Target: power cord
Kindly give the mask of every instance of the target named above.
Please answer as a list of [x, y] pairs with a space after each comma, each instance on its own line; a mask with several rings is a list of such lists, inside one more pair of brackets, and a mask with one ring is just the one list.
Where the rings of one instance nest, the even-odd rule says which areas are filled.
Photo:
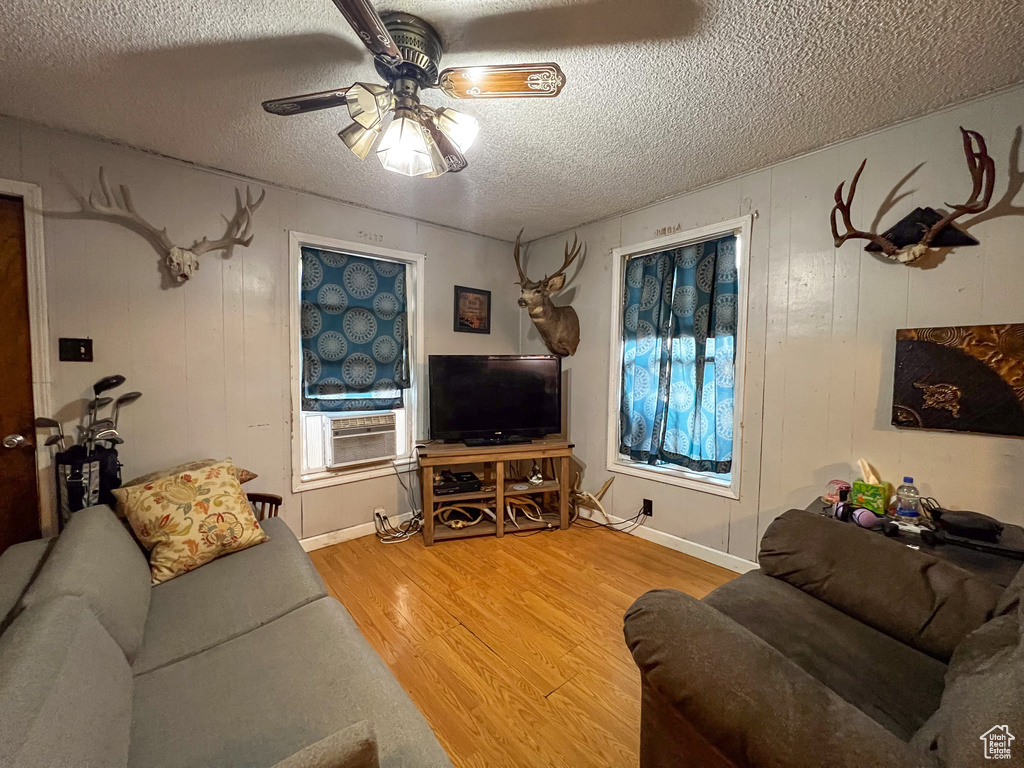
[[578, 513], [573, 523], [581, 527], [591, 529], [602, 528], [629, 533], [639, 526], [644, 524], [646, 515], [645, 517], [642, 506], [633, 517], [626, 520], [622, 520], [615, 523], [602, 523], [592, 519], [579, 517]]
[[414, 449], [412, 459], [406, 472], [408, 483], [402, 476], [397, 464], [397, 460], [392, 463], [398, 480], [406, 494], [406, 497], [413, 514], [409, 520], [396, 526], [390, 522], [388, 516], [380, 513], [374, 513], [374, 522], [377, 538], [383, 543], [397, 543], [408, 540], [420, 532], [423, 524], [422, 510], [418, 508], [414, 490], [414, 468], [418, 463], [418, 453], [423, 444], [417, 444]]

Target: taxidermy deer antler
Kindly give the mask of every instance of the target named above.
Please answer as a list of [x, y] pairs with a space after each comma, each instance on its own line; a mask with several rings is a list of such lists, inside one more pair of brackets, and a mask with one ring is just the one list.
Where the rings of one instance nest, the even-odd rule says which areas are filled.
[[515, 243], [514, 258], [520, 279], [516, 284], [521, 287], [521, 296], [518, 302], [519, 306], [526, 308], [547, 348], [553, 353], [562, 357], [574, 355], [579, 343], [580, 336], [578, 315], [571, 306], [555, 306], [549, 296], [562, 290], [565, 284], [565, 271], [581, 254], [586, 255], [586, 244], [579, 244], [576, 235], [571, 246], [566, 242], [563, 266], [553, 274], [538, 281], [530, 281], [521, 266], [520, 247], [521, 230]]
[[[993, 192], [995, 176], [994, 162], [988, 154], [984, 138], [977, 132], [960, 127], [966, 159], [973, 183], [972, 193], [965, 203], [957, 205], [946, 203], [949, 212], [924, 231], [920, 240], [916, 243], [900, 247], [883, 235], [857, 230], [852, 224], [850, 210], [860, 176], [866, 165], [866, 158], [861, 164], [850, 185], [848, 197], [844, 200], [843, 193], [844, 182], [840, 183], [835, 192], [835, 204], [831, 213], [831, 225], [836, 247], [840, 246], [849, 239], [866, 239], [877, 245], [886, 257], [907, 264], [913, 263], [928, 252], [935, 237], [944, 229], [962, 216], [980, 213], [988, 208]], [[846, 232], [840, 236], [837, 224], [836, 213], [841, 215]]]
[[101, 167], [99, 171], [100, 200], [92, 193], [82, 202], [83, 210], [94, 218], [120, 224], [145, 237], [164, 257], [172, 276], [180, 282], [187, 281], [199, 267], [198, 257], [213, 250], [229, 250], [236, 246], [248, 247], [252, 241], [252, 215], [265, 199], [265, 190], [254, 201], [250, 188], [246, 187], [246, 197], [244, 205], [240, 194], [236, 189], [237, 210], [234, 217], [227, 221], [227, 230], [222, 238], [212, 241], [205, 237], [188, 248], [177, 247], [169, 238], [166, 229], [158, 229], [141, 217], [135, 209], [129, 189], [126, 185], [119, 185], [117, 192], [112, 191], [105, 178], [105, 170]]

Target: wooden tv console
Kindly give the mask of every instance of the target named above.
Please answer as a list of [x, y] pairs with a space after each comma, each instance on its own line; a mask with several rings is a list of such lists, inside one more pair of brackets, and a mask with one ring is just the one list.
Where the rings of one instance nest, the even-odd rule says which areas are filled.
[[[503, 536], [506, 529], [516, 532], [556, 526], [564, 530], [569, 527], [570, 472], [573, 444], [561, 440], [541, 439], [530, 443], [476, 447], [468, 447], [462, 444], [431, 443], [419, 449], [419, 467], [422, 495], [424, 544], [430, 547], [435, 541], [488, 535]], [[435, 512], [438, 507], [461, 501], [489, 502], [493, 500], [497, 521], [485, 518], [475, 525], [457, 529], [435, 524]], [[482, 464], [482, 489], [476, 492], [434, 495], [434, 473], [444, 469], [451, 469]], [[545, 512], [541, 521], [519, 519], [518, 529], [506, 524], [503, 512], [506, 498], [541, 494]], [[509, 462], [537, 462], [543, 471], [547, 466], [544, 483], [515, 491], [511, 486], [527, 483], [509, 479]], [[556, 512], [551, 502], [557, 502]]]

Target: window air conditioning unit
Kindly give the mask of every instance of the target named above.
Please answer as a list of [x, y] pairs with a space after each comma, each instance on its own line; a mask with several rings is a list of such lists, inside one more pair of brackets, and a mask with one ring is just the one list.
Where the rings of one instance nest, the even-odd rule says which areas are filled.
[[397, 457], [396, 444], [396, 415], [392, 412], [377, 414], [339, 417], [330, 419], [327, 452], [329, 469], [338, 469], [356, 465], [393, 460]]

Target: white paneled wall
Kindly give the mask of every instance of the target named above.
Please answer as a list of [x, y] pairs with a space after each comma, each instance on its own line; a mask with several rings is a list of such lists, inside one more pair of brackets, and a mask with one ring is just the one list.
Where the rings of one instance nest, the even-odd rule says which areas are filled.
[[[982, 131], [997, 166], [996, 199], [1007, 191], [1009, 163], [1024, 168], [1024, 155], [1010, 159], [1014, 134], [1024, 123], [1024, 88], [1018, 88], [927, 117], [577, 230], [590, 246], [587, 262], [565, 292], [581, 317], [582, 340], [576, 356], [565, 361], [571, 387], [570, 436], [586, 472], [585, 487], [596, 488], [605, 480], [608, 339], [610, 331], [610, 249], [653, 239], [658, 228], [679, 225], [686, 230], [757, 211], [752, 240], [741, 499], [736, 501], [623, 475], [617, 476], [612, 491], [614, 514], [631, 517], [644, 497], [654, 500], [654, 528], [752, 561], [765, 526], [787, 508], [806, 506], [833, 477], [852, 479], [857, 458], [865, 457], [891, 482], [913, 475], [922, 491], [953, 507], [973, 509], [1024, 524], [1017, 478], [1024, 466], [1024, 440], [1009, 438], [896, 430], [890, 422], [896, 328], [938, 325], [1024, 322], [1024, 216], [995, 218], [972, 229], [982, 245], [957, 250], [942, 261], [907, 268], [862, 252], [863, 240], [834, 249], [828, 219], [836, 184], [851, 178], [862, 158], [869, 158], [854, 204], [855, 224], [868, 229], [896, 181], [918, 168], [900, 191], [910, 193], [881, 218], [880, 232], [917, 206], [937, 206], [966, 199], [970, 185], [957, 126]], [[531, 244], [529, 272], [540, 274], [560, 263], [564, 236]], [[523, 352], [544, 349], [526, 317], [521, 320]], [[1024, 206], [1024, 191], [1015, 203]]]
[[[111, 182], [128, 184], [141, 216], [167, 230], [173, 241], [187, 245], [204, 235], [219, 237], [224, 225], [221, 216], [233, 214], [235, 190], [245, 185], [234, 178], [104, 143], [0, 118], [0, 177], [35, 183], [43, 187], [49, 307], [55, 404], [66, 404], [59, 416], [77, 418], [95, 379], [118, 372], [129, 378], [123, 390], [140, 389], [145, 396], [122, 413], [121, 430], [127, 443], [120, 449], [126, 477], [195, 458], [230, 456], [260, 476], [246, 488], [285, 496], [282, 515], [299, 535], [309, 537], [371, 521], [373, 507], [382, 506], [391, 514], [409, 509], [396, 478], [384, 478], [295, 494], [290, 493], [290, 418], [287, 271], [289, 230], [426, 254], [426, 347], [428, 353], [510, 353], [518, 351], [518, 311], [509, 244], [267, 186], [266, 200], [255, 215], [255, 240], [250, 248], [237, 248], [230, 259], [216, 253], [203, 256], [200, 270], [187, 285], [170, 285], [162, 274], [157, 253], [142, 237], [113, 224], [60, 216], [78, 208], [69, 190], [95, 190], [101, 164]], [[457, 283], [492, 290], [492, 334], [457, 334], [452, 331], [453, 284]], [[57, 337], [91, 337], [94, 342], [94, 363], [57, 363]], [[335, 160], [340, 175], [353, 160], [342, 146]], [[409, 180], [429, 193], [429, 180]]]

